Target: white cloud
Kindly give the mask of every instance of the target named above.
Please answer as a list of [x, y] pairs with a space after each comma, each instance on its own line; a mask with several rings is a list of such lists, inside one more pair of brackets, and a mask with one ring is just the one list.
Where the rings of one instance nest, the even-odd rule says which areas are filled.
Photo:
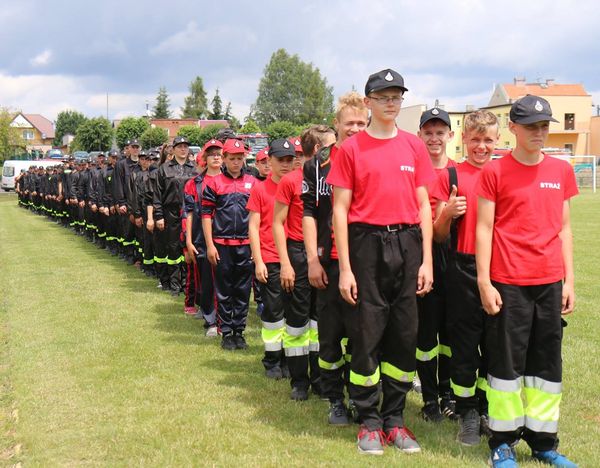
[[35, 67], [42, 67], [47, 65], [51, 62], [53, 54], [51, 50], [47, 49], [37, 55], [30, 60], [30, 64]]

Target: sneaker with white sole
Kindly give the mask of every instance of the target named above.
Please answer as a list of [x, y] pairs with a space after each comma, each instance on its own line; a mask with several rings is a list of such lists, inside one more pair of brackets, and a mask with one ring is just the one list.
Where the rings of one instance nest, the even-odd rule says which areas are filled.
[[205, 336], [210, 338], [215, 337], [216, 337], [219, 335], [217, 326], [215, 325], [211, 326], [210, 326], [207, 328]]
[[387, 441], [388, 445], [394, 445], [398, 449], [407, 454], [419, 453], [421, 449], [414, 435], [407, 427], [403, 426], [404, 427], [395, 427], [386, 431]]
[[477, 446], [480, 442], [480, 414], [474, 409], [470, 409], [463, 416], [459, 418], [459, 431], [457, 437], [459, 443], [465, 446]]
[[491, 467], [496, 468], [517, 468], [516, 456], [513, 448], [511, 448], [508, 444], [504, 443], [492, 450], [488, 463]]
[[357, 438], [358, 450], [360, 454], [371, 455], [383, 455], [384, 451], [385, 436], [382, 430], [369, 430], [365, 425], [361, 425]]

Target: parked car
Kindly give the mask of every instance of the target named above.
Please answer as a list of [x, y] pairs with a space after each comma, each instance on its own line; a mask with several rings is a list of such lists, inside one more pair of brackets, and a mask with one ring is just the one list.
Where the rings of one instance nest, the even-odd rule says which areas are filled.
[[76, 161], [89, 158], [89, 153], [85, 151], [76, 151], [72, 153], [72, 156]]
[[61, 159], [63, 158], [63, 154], [62, 150], [58, 149], [51, 149], [46, 152], [45, 157], [47, 159]]

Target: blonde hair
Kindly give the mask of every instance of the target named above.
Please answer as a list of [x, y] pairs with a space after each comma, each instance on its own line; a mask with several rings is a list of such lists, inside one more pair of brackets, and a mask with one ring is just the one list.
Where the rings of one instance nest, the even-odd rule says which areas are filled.
[[334, 135], [334, 130], [325, 125], [313, 125], [303, 131], [300, 138], [302, 148], [304, 156], [312, 156], [315, 151], [315, 147], [319, 144], [321, 146], [325, 145], [327, 135], [329, 134]]
[[485, 133], [489, 127], [494, 126], [498, 126], [498, 121], [497, 116], [493, 113], [487, 110], [479, 110], [469, 114], [465, 117], [464, 124], [464, 128], [465, 132]]
[[339, 97], [336, 109], [335, 117], [339, 120], [343, 111], [349, 107], [361, 112], [369, 113], [364, 103], [364, 99], [362, 95], [355, 91], [351, 91]]

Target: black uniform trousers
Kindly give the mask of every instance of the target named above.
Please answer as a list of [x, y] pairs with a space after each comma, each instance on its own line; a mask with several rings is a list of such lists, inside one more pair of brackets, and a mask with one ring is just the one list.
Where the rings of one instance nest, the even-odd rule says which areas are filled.
[[168, 233], [166, 229], [161, 231], [155, 226], [153, 233], [153, 237], [154, 265], [155, 271], [163, 290], [170, 290], [170, 276], [167, 267], [167, 251]]
[[182, 227], [180, 215], [180, 206], [169, 207], [163, 205], [166, 237], [166, 268], [169, 279], [169, 287], [172, 291], [181, 292], [183, 289], [185, 272], [184, 271], [185, 263], [183, 257], [181, 242], [181, 237]]
[[481, 414], [487, 413], [486, 383], [487, 375], [487, 358], [485, 348], [485, 324], [487, 315], [483, 309], [477, 284], [477, 277], [475, 256], [456, 252], [450, 256], [448, 271], [448, 291], [449, 313], [448, 321], [450, 333], [450, 342], [452, 351], [451, 366], [451, 381], [452, 389], [456, 403], [456, 412], [462, 416], [471, 409], [475, 409]]
[[267, 282], [261, 285], [262, 299], [264, 306], [263, 312], [261, 318], [263, 325], [262, 337], [265, 344], [265, 352], [262, 362], [266, 370], [283, 366], [283, 334], [281, 331], [285, 325], [283, 302], [284, 302], [280, 279], [280, 263], [266, 263], [268, 275]]
[[[349, 315], [353, 321], [351, 338], [353, 349], [349, 389], [350, 397], [356, 405], [360, 419], [370, 431], [404, 426], [403, 415], [407, 393], [411, 388], [416, 369], [416, 348], [418, 317], [416, 301], [417, 275], [422, 261], [422, 237], [420, 228], [415, 225], [390, 227], [392, 233], [385, 228], [355, 223], [349, 225], [349, 247], [351, 266], [358, 286], [358, 302]], [[383, 401], [379, 411], [380, 389], [378, 383], [382, 380]]]
[[427, 403], [438, 400], [438, 397], [450, 397], [450, 347], [447, 335], [447, 310], [446, 279], [448, 248], [448, 243], [441, 244], [434, 242], [432, 246], [434, 275], [434, 289], [425, 296], [417, 298], [419, 317], [417, 344], [417, 371], [421, 382], [423, 402]]
[[[486, 347], [488, 355], [489, 413], [492, 436], [489, 441], [489, 447], [493, 449], [504, 443], [513, 444], [521, 438], [534, 450], [541, 451], [553, 450], [558, 447], [557, 427], [560, 398], [562, 394], [562, 359], [561, 352], [563, 329], [566, 323], [561, 317], [562, 282], [530, 286], [518, 286], [492, 282], [504, 302], [498, 314], [486, 318]], [[494, 426], [495, 415], [508, 413], [516, 415], [524, 413], [523, 424], [511, 430], [497, 430]], [[521, 399], [507, 398], [507, 393], [498, 390], [494, 384], [497, 380], [500, 388], [514, 382], [522, 382], [525, 393], [525, 406]]]
[[251, 288], [253, 264], [251, 258], [250, 245], [224, 245], [215, 243], [220, 259], [215, 268], [214, 282], [217, 304], [217, 315], [218, 325], [223, 335], [235, 333], [241, 334], [245, 330], [249, 304], [249, 300]]
[[342, 297], [339, 290], [339, 264], [337, 260], [330, 260], [328, 264], [323, 265], [328, 278], [328, 283], [326, 288], [322, 290], [317, 290], [316, 305], [318, 317], [319, 341], [319, 358], [322, 396], [332, 401], [344, 399], [345, 371], [348, 365], [346, 361], [351, 354], [351, 339], [344, 348], [341, 342], [351, 334], [350, 327], [356, 322], [348, 319], [352, 313], [352, 308]]
[[199, 306], [204, 318], [206, 328], [217, 325], [215, 299], [214, 279], [213, 268], [205, 254], [196, 256], [197, 279], [195, 304]]

